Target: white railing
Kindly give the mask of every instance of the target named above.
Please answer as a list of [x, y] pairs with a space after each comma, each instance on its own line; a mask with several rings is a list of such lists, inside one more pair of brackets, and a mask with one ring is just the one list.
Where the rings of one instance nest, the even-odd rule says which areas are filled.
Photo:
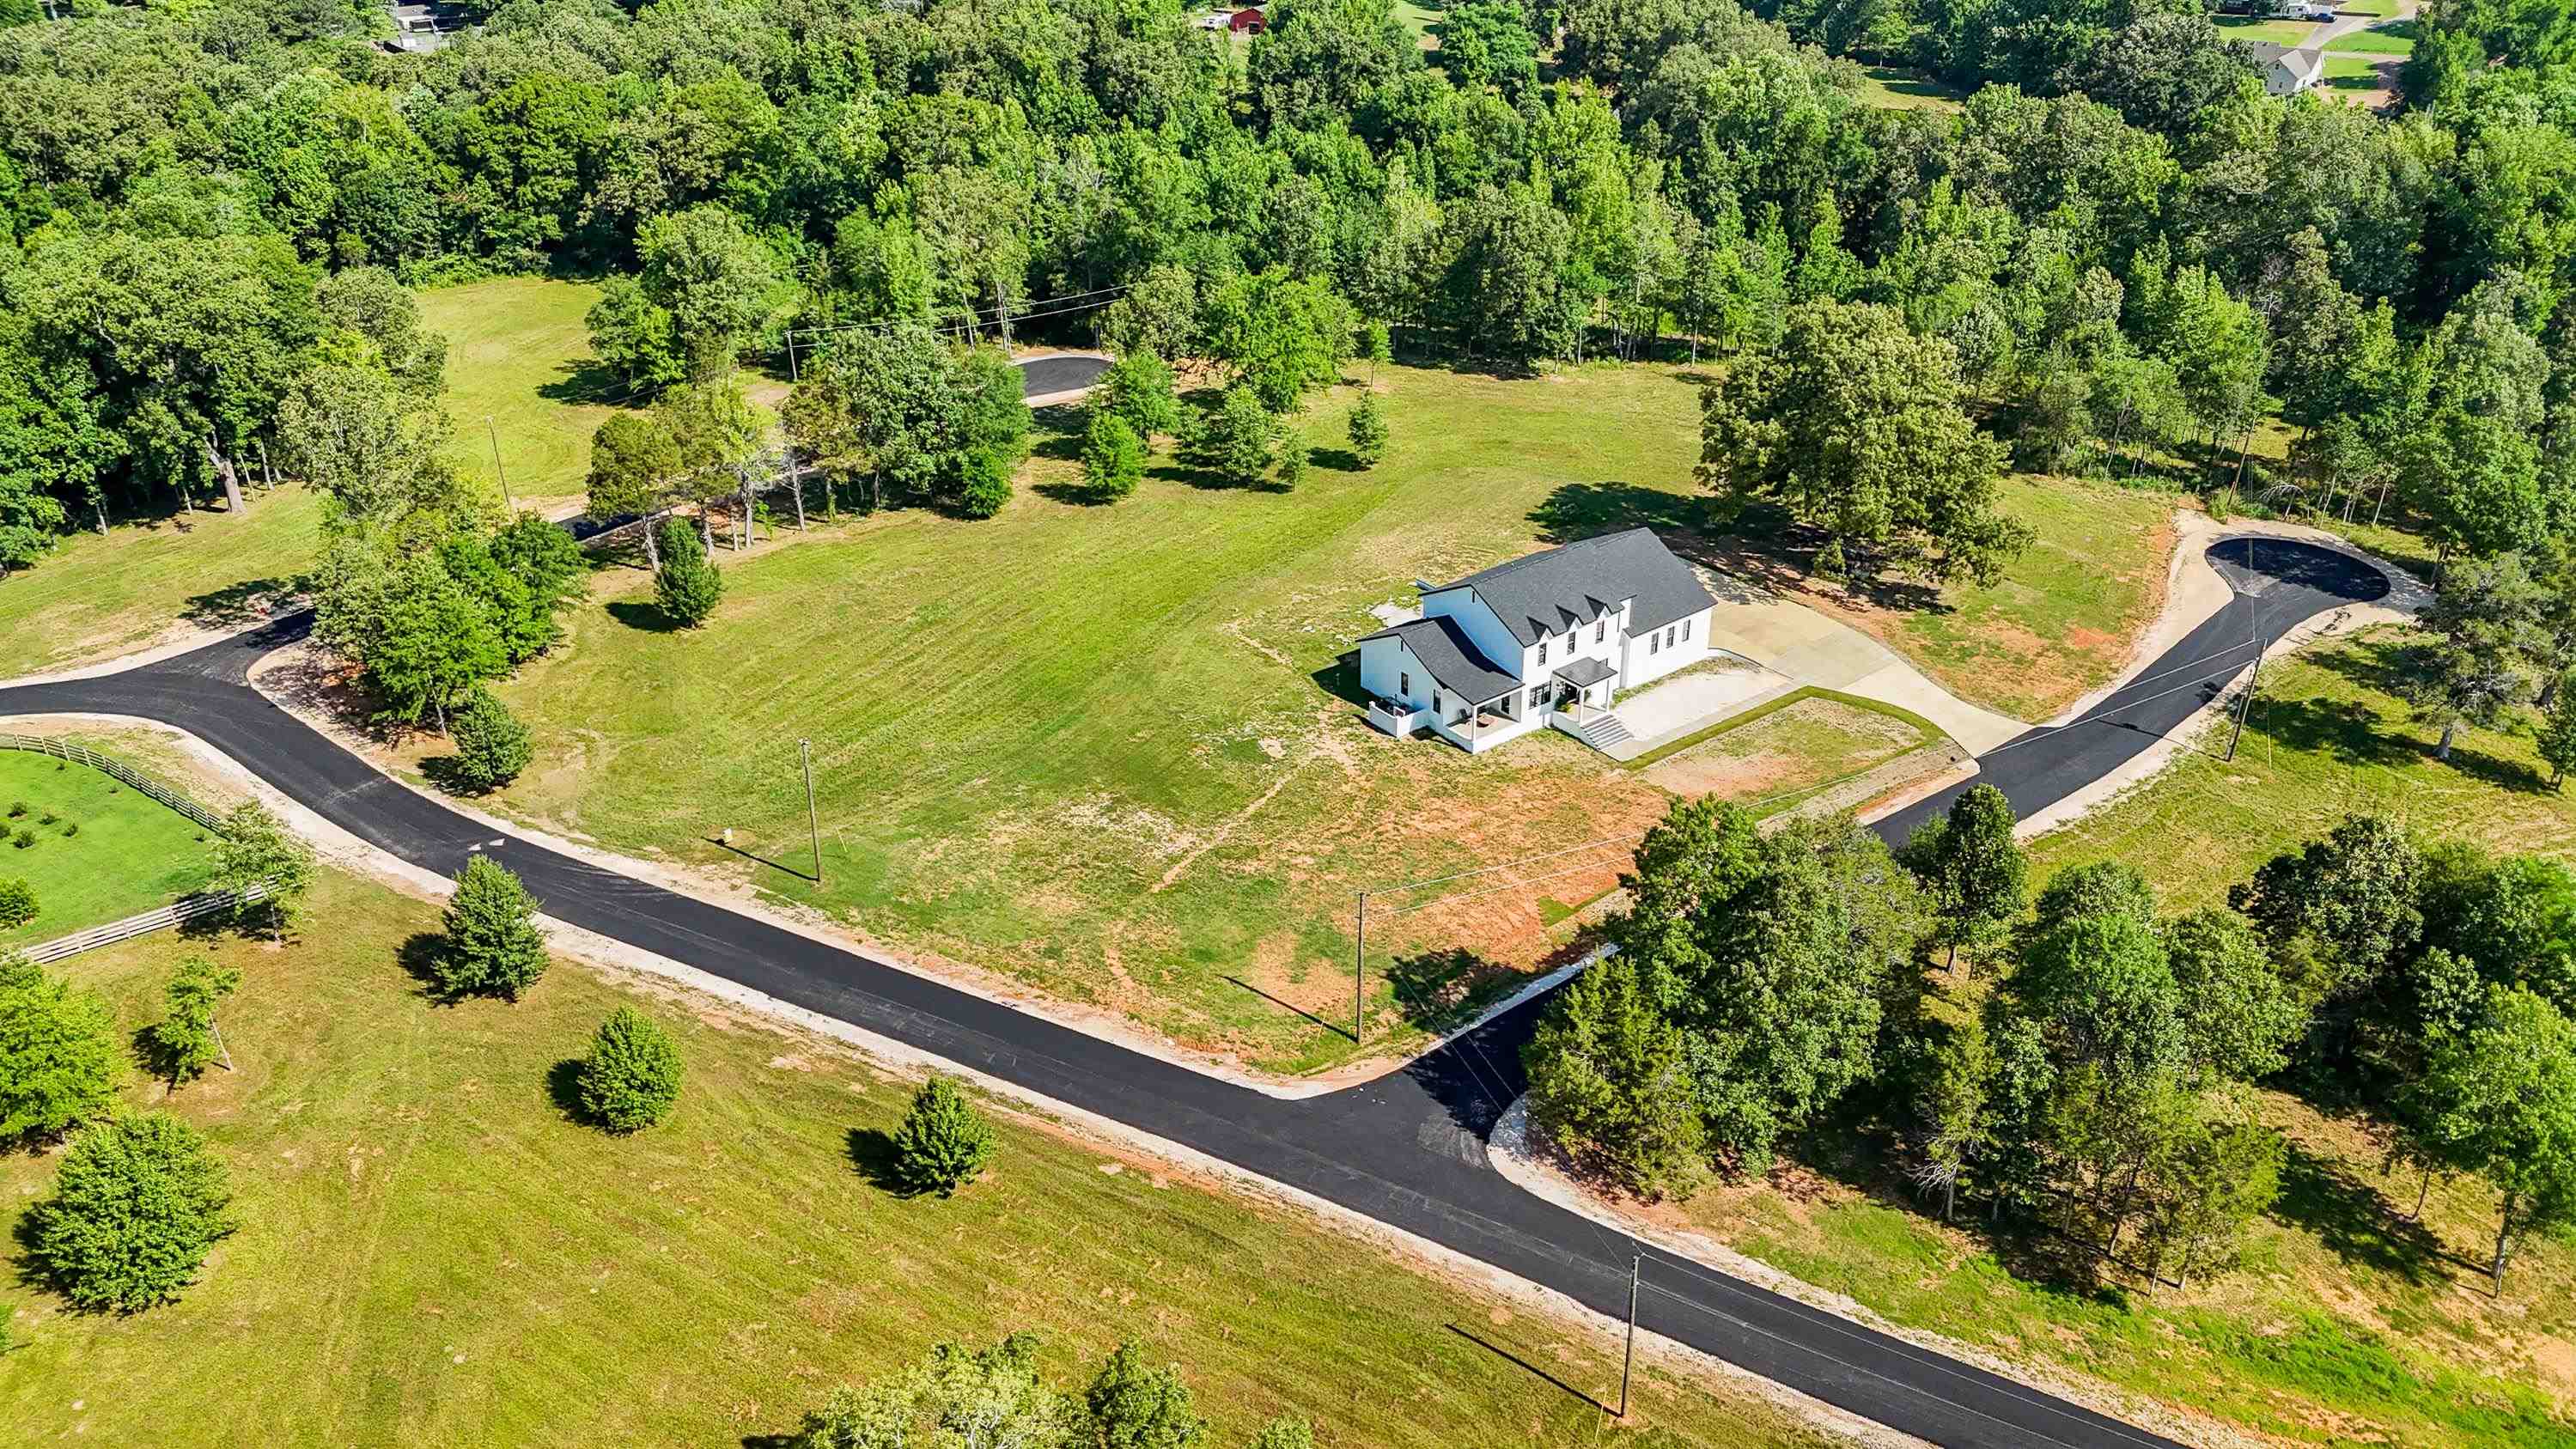
[[0, 948], [0, 956], [17, 954], [36, 964], [47, 964], [80, 953], [177, 926], [191, 920], [220, 913], [227, 913], [266, 899], [266, 885], [263, 881], [238, 892], [209, 892], [190, 895], [164, 907], [11, 952]]
[[0, 749], [15, 749], [53, 756], [94, 768], [210, 830], [221, 831], [224, 824], [219, 816], [193, 800], [112, 759], [82, 747], [54, 739], [0, 733]]

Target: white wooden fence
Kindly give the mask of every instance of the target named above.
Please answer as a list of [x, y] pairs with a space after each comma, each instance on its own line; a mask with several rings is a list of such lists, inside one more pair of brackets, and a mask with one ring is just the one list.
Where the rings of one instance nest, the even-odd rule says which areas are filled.
[[[263, 881], [238, 892], [208, 892], [189, 895], [160, 908], [15, 951], [40, 965], [90, 950], [179, 925], [193, 919], [231, 911], [266, 898], [266, 885]], [[219, 833], [224, 829], [221, 816], [190, 798], [113, 759], [77, 745], [50, 738], [0, 733], [0, 749], [14, 749], [57, 757], [98, 770], [199, 825]]]
[[98, 770], [210, 830], [221, 832], [224, 824], [219, 816], [191, 799], [114, 760], [80, 746], [49, 738], [0, 733], [0, 749], [17, 749], [61, 758]]
[[240, 892], [212, 892], [189, 895], [167, 906], [15, 951], [35, 964], [46, 964], [92, 949], [177, 926], [196, 918], [230, 912], [266, 898], [266, 883], [256, 883]]

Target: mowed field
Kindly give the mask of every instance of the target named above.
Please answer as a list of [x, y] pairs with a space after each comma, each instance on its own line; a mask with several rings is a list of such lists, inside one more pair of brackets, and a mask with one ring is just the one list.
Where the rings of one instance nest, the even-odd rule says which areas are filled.
[[[1662, 813], [1672, 797], [1655, 782], [1548, 730], [1477, 759], [1432, 742], [1395, 743], [1365, 726], [1346, 654], [1383, 604], [1411, 605], [1414, 579], [1443, 580], [1550, 543], [1643, 521], [1688, 553], [1720, 557], [1689, 475], [1697, 446], [1695, 379], [1664, 367], [1599, 364], [1531, 380], [1405, 367], [1382, 373], [1394, 444], [1377, 469], [1356, 472], [1340, 445], [1355, 383], [1316, 398], [1299, 426], [1316, 464], [1295, 493], [1232, 489], [1162, 456], [1134, 497], [1107, 507], [1078, 501], [1076, 415], [1054, 415], [1008, 509], [981, 524], [907, 510], [846, 523], [738, 560], [726, 553], [726, 601], [704, 630], [662, 630], [640, 569], [607, 569], [566, 646], [501, 689], [537, 732], [539, 763], [494, 803], [548, 828], [710, 869], [919, 957], [967, 966], [1126, 1015], [1179, 1041], [1298, 1071], [1345, 1059], [1356, 894], [1603, 840], [1613, 848], [1553, 864], [1544, 881], [1443, 906], [1424, 893], [1380, 898], [1370, 940], [1371, 1031], [1391, 1045], [1509, 989], [1567, 948], [1567, 912], [1611, 887], [1623, 841]], [[2044, 541], [1997, 589], [1959, 592], [1937, 618], [1878, 620], [1889, 640], [1972, 697], [2036, 707], [2108, 676], [2161, 591], [2160, 497], [2018, 480], [2007, 497]], [[823, 884], [811, 882], [797, 740], [813, 741], [823, 835]], [[1865, 768], [1878, 751], [1826, 749]]]
[[94, 768], [23, 749], [0, 749], [0, 878], [26, 880], [38, 896], [39, 916], [15, 930], [0, 930], [0, 948], [46, 940], [154, 908], [205, 885], [213, 869], [204, 828]]
[[[537, 733], [539, 763], [496, 801], [551, 827], [729, 872], [789, 903], [815, 906], [877, 938], [1131, 1014], [1174, 1037], [1293, 1069], [1347, 1054], [1352, 1044], [1299, 1009], [1348, 1020], [1354, 892], [1641, 830], [1666, 807], [1664, 792], [1553, 730], [1477, 758], [1432, 741], [1397, 743], [1364, 724], [1344, 657], [1381, 603], [1412, 603], [1414, 578], [1445, 579], [1541, 545], [1535, 513], [1564, 491], [1637, 490], [1686, 508], [1696, 439], [1694, 390], [1667, 370], [1603, 366], [1536, 381], [1389, 368], [1394, 447], [1376, 470], [1352, 471], [1338, 450], [1352, 388], [1318, 400], [1304, 429], [1318, 462], [1296, 493], [1226, 489], [1163, 459], [1132, 498], [1108, 507], [1058, 500], [1076, 474], [1071, 435], [1050, 434], [1003, 514], [985, 523], [896, 511], [734, 563], [714, 622], [697, 632], [659, 629], [639, 570], [608, 571], [565, 647], [501, 689]], [[1465, 917], [1427, 912], [1372, 935], [1377, 1029], [1402, 1029], [1421, 1000], [1503, 990], [1556, 947], [1535, 893], [1490, 897]], [[743, 861], [709, 839], [731, 826], [743, 851], [806, 869], [806, 816], [798, 738], [814, 741], [825, 884]], [[1608, 888], [1617, 860], [1605, 852], [1589, 878], [1553, 881], [1577, 902]], [[1412, 993], [1401, 1002], [1383, 980], [1392, 965]]]
[[0, 579], [0, 678], [104, 659], [149, 646], [162, 637], [196, 626], [231, 628], [251, 622], [267, 600], [283, 594], [312, 562], [318, 538], [319, 498], [298, 484], [253, 492], [241, 518], [217, 509], [112, 526], [104, 537], [88, 530], [66, 535], [39, 563]]
[[495, 439], [502, 471], [513, 498], [539, 504], [584, 492], [592, 434], [628, 392], [622, 380], [592, 359], [585, 319], [600, 290], [590, 283], [535, 277], [508, 277], [420, 292], [423, 322], [449, 339], [444, 403], [454, 430], [447, 456], [460, 474], [487, 487], [495, 486]]
[[[0, 1361], [0, 1442], [132, 1444], [776, 1444], [836, 1386], [893, 1371], [944, 1339], [983, 1345], [1021, 1328], [1042, 1336], [1049, 1373], [1077, 1384], [1121, 1338], [1181, 1368], [1222, 1445], [1242, 1445], [1269, 1415], [1305, 1414], [1328, 1445], [1595, 1445], [1638, 1440], [1577, 1395], [1616, 1396], [1618, 1343], [1438, 1279], [1308, 1216], [1010, 1117], [988, 1174], [950, 1199], [894, 1197], [868, 1175], [912, 1088], [815, 1039], [778, 1032], [705, 1000], [623, 989], [562, 960], [520, 1001], [433, 1006], [397, 958], [439, 930], [435, 910], [355, 879], [326, 872], [304, 938], [288, 946], [156, 936], [66, 962], [72, 980], [107, 997], [128, 1030], [151, 1018], [178, 956], [205, 949], [245, 975], [221, 1019], [238, 1071], [216, 1070], [172, 1096], [136, 1074], [125, 1096], [198, 1125], [229, 1168], [239, 1224], [180, 1303], [135, 1316], [78, 1313], [34, 1285], [8, 1294], [17, 1348]], [[637, 1004], [677, 1036], [688, 1074], [672, 1119], [631, 1139], [614, 1139], [566, 1116], [562, 1065], [616, 1004]], [[1784, 1446], [1822, 1443], [1763, 1400], [1642, 1360], [1633, 1419], [1662, 1445]], [[0, 1157], [0, 1220], [12, 1221], [54, 1178], [59, 1151]]]

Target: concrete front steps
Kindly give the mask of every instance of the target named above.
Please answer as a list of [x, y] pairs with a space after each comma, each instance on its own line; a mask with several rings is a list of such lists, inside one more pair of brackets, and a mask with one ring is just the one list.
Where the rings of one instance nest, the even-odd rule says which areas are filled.
[[1615, 713], [1600, 713], [1579, 722], [1572, 722], [1568, 716], [1560, 712], [1551, 717], [1551, 723], [1558, 729], [1574, 736], [1595, 749], [1607, 753], [1632, 740], [1633, 736]]

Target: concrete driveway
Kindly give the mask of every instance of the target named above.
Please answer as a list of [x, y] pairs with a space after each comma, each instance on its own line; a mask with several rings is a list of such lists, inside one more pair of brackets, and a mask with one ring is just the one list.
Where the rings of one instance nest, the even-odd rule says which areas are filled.
[[1710, 631], [1710, 643], [1751, 658], [1792, 683], [1827, 688], [1893, 704], [1926, 717], [1971, 751], [1982, 752], [2026, 731], [2030, 725], [1959, 699], [1940, 687], [1896, 653], [1855, 627], [1730, 575], [1707, 578], [1719, 602]]

